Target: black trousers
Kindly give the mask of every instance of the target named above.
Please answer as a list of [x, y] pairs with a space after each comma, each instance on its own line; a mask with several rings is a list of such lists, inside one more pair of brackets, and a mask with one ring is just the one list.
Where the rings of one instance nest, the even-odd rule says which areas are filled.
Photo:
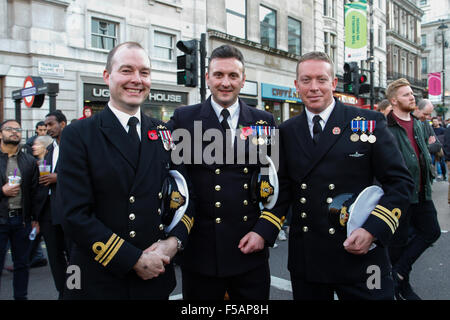
[[226, 292], [231, 300], [268, 300], [270, 289], [270, 272], [268, 262], [261, 266], [242, 274], [228, 277], [221, 277], [207, 276], [190, 271], [182, 268], [182, 291], [184, 300], [223, 300]]
[[291, 273], [291, 280], [294, 300], [318, 300], [327, 301], [334, 300], [334, 292], [337, 295], [339, 300], [394, 300], [394, 288], [392, 276], [390, 273], [380, 277], [380, 285], [379, 289], [369, 287], [366, 282], [351, 284], [328, 284], [308, 282], [301, 276]]
[[40, 226], [40, 230], [44, 238], [46, 245], [48, 258], [50, 267], [57, 291], [59, 292], [59, 298], [61, 299], [64, 291], [66, 276], [66, 271], [68, 266], [69, 256], [68, 244], [64, 236], [64, 233], [61, 225], [54, 225], [51, 219], [50, 202], [48, 198], [44, 208], [44, 213], [39, 222]]
[[437, 212], [435, 207], [433, 201], [420, 199], [419, 203], [410, 205], [408, 210], [409, 220], [408, 230], [410, 233], [410, 238], [406, 245], [400, 246], [392, 245], [389, 249], [389, 253], [394, 272], [397, 272], [405, 278], [409, 278], [409, 275], [416, 260], [439, 238], [441, 233], [439, 223], [437, 217]]

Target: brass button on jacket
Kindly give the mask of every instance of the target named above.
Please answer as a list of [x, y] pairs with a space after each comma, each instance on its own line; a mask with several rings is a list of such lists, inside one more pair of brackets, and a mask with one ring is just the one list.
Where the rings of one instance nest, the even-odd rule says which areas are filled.
[[215, 224], [220, 224], [221, 222], [221, 218], [216, 218], [215, 222], [217, 223]]
[[216, 202], [215, 205], [216, 208], [220, 208], [221, 206], [221, 202]]

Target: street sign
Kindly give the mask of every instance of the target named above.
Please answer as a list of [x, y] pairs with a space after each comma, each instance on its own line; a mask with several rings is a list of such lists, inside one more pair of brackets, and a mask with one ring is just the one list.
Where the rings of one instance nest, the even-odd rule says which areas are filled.
[[28, 76], [24, 82], [23, 89], [20, 90], [20, 98], [16, 90], [13, 94], [13, 98], [16, 99], [23, 98], [26, 106], [30, 108], [40, 108], [43, 103], [45, 98], [45, 94], [38, 92], [43, 90], [42, 89], [38, 91], [38, 87], [44, 84], [42, 77]]

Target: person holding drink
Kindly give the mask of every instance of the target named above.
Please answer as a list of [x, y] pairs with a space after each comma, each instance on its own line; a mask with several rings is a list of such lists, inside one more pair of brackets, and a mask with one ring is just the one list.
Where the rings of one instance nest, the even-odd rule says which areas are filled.
[[19, 146], [22, 136], [22, 132], [21, 125], [15, 120], [7, 120], [0, 124], [0, 181], [1, 185], [0, 198], [0, 280], [6, 254], [8, 239], [11, 244], [12, 259], [14, 266], [13, 282], [14, 298], [22, 300], [27, 299], [27, 293], [29, 274], [29, 270], [28, 255], [30, 246], [30, 242], [28, 237], [33, 226], [38, 226], [36, 222], [39, 211], [41, 201], [39, 200], [38, 185], [38, 171], [35, 159], [30, 155], [23, 152]]
[[51, 170], [51, 167], [44, 158], [48, 152], [47, 148], [48, 148], [49, 145], [53, 143], [53, 139], [49, 136], [38, 136], [35, 140], [32, 147], [33, 156], [38, 159], [38, 163], [40, 175], [41, 176], [45, 175], [50, 174]]

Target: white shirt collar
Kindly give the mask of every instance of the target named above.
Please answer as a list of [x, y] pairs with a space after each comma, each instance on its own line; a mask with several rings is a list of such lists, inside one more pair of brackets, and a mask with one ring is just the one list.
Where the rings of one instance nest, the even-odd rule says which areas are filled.
[[[332, 103], [324, 110], [322, 112], [318, 114], [321, 118], [320, 125], [321, 123], [322, 129], [325, 128], [327, 122], [335, 106], [335, 100], [333, 99]], [[312, 120], [313, 118], [316, 114], [315, 114], [310, 111], [305, 107], [305, 110], [311, 135], [312, 137], [313, 135], [313, 126], [314, 124]]]
[[140, 133], [141, 123], [141, 117], [140, 106], [137, 110], [136, 114], [132, 115], [130, 115], [112, 106], [112, 105], [109, 101], [108, 106], [110, 109], [118, 119], [121, 124], [127, 133], [129, 128], [128, 123], [129, 119], [133, 116], [137, 118], [138, 118], [139, 122], [136, 127], [139, 137], [141, 137], [141, 131]]
[[[230, 128], [236, 129], [234, 128], [236, 128], [239, 116], [239, 107], [240, 109], [239, 103], [239, 99], [237, 99], [235, 103], [227, 108], [226, 108], [230, 113], [228, 120], [229, 124], [231, 122]], [[222, 121], [223, 117], [221, 116], [221, 112], [224, 108], [221, 106], [216, 102], [215, 102], [213, 97], [211, 97], [211, 104], [219, 120], [219, 122]]]

